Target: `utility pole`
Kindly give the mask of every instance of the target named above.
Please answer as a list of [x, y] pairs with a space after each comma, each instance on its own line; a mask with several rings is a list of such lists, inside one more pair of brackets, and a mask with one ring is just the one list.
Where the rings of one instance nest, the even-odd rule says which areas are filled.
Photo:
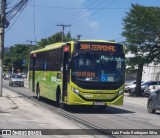
[[4, 34], [6, 19], [6, 0], [1, 0], [1, 6], [0, 21], [0, 97], [2, 97], [2, 93], [3, 79], [3, 56], [4, 42]]
[[62, 43], [64, 40], [64, 28], [67, 27], [71, 27], [71, 25], [58, 24], [57, 25], [57, 26], [61, 26], [62, 28]]
[[83, 36], [81, 35], [77, 35], [77, 39], [80, 40], [80, 38]]

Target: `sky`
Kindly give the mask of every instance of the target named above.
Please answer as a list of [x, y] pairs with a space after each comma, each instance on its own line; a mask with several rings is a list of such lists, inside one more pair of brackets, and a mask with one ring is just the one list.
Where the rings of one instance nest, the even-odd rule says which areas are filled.
[[76, 38], [77, 35], [82, 35], [81, 39], [89, 39], [89, 40], [93, 39], [106, 40], [114, 40], [117, 42], [121, 42], [125, 40], [125, 38], [121, 36], [123, 29], [123, 18], [125, 18], [126, 14], [130, 9], [132, 4], [138, 4], [144, 6], [151, 6], [160, 7], [160, 0], [28, 0], [30, 1], [21, 13], [17, 14], [10, 23], [9, 27], [5, 31], [5, 40], [4, 47], [8, 47], [13, 46], [16, 44], [30, 44], [30, 41], [35, 41], [39, 42], [43, 38], [47, 38], [53, 35], [58, 32], [62, 31], [62, 27], [56, 24], [62, 25], [60, 24], [67, 25], [72, 25], [69, 27], [65, 27], [64, 31], [65, 33], [70, 32], [72, 37]]

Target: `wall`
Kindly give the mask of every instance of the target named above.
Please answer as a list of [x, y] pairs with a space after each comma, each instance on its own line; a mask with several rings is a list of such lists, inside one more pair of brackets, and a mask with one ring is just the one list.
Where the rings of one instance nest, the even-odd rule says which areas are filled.
[[154, 81], [160, 81], [160, 64], [156, 65], [155, 66], [152, 62], [152, 64], [147, 65], [149, 66], [144, 66], [143, 69], [142, 80], [145, 81], [153, 80]]

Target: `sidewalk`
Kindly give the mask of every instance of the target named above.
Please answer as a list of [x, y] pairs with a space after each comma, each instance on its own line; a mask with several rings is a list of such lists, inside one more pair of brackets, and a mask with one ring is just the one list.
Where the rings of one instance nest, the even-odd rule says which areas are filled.
[[10, 99], [9, 95], [6, 94], [6, 89], [3, 89], [2, 97], [0, 97], [0, 113], [7, 112], [9, 110], [13, 109], [17, 109], [18, 106], [17, 105], [12, 99]]
[[[84, 126], [75, 122], [74, 121], [59, 115], [53, 111], [46, 109], [48, 108], [43, 108], [43, 107], [16, 93], [15, 93], [10, 90], [3, 88], [3, 97], [0, 97], [0, 117], [1, 115], [0, 124], [0, 129], [5, 130], [18, 129], [23, 130], [20, 132], [31, 130], [38, 130], [44, 132], [41, 134], [49, 132], [46, 130], [52, 130], [53, 128], [53, 132], [59, 130], [59, 132], [63, 132], [63, 130], [65, 134], [57, 133], [57, 135], [44, 135], [41, 137], [50, 138], [56, 137], [75, 138], [82, 138], [80, 137], [87, 138], [91, 138], [95, 137], [94, 135], [69, 135], [68, 129], [70, 129], [70, 132], [74, 131], [74, 129], [80, 130], [81, 128], [85, 134], [89, 133], [86, 130], [86, 133], [83, 129], [86, 129], [86, 126]], [[18, 133], [19, 132], [15, 131], [16, 133], [11, 133], [11, 134], [16, 136], [11, 136], [14, 138], [18, 138], [22, 137]], [[41, 136], [32, 136], [26, 135], [26, 138], [38, 138]], [[4, 136], [3, 134], [3, 138], [7, 138], [10, 136]], [[100, 135], [100, 136], [95, 136], [97, 137], [104, 137]], [[1, 134], [0, 137], [1, 138]]]
[[[2, 90], [2, 97], [0, 97], [0, 113], [4, 113], [8, 111], [9, 110], [13, 109], [13, 110], [18, 108], [18, 106], [14, 101], [12, 97], [11, 99], [12, 96], [7, 92], [11, 91], [4, 88]], [[27, 79], [25, 79], [24, 82], [24, 87], [29, 88], [29, 83]]]

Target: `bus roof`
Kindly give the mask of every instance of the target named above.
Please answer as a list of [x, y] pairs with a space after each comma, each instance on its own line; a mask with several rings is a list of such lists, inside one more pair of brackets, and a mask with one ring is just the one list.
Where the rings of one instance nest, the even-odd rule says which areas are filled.
[[[47, 51], [53, 49], [59, 48], [66, 44], [66, 43], [70, 43], [75, 41], [71, 41], [69, 42], [61, 42], [48, 45], [46, 47], [32, 51], [31, 54], [40, 52]], [[79, 40], [74, 42], [104, 42], [113, 43], [117, 43], [113, 41], [99, 40]]]
[[63, 46], [61, 45], [67, 44], [63, 42], [58, 42], [60, 43], [56, 43], [49, 45], [46, 46], [46, 47], [32, 51], [31, 54], [34, 53], [36, 53], [46, 51], [53, 49], [59, 48]]

